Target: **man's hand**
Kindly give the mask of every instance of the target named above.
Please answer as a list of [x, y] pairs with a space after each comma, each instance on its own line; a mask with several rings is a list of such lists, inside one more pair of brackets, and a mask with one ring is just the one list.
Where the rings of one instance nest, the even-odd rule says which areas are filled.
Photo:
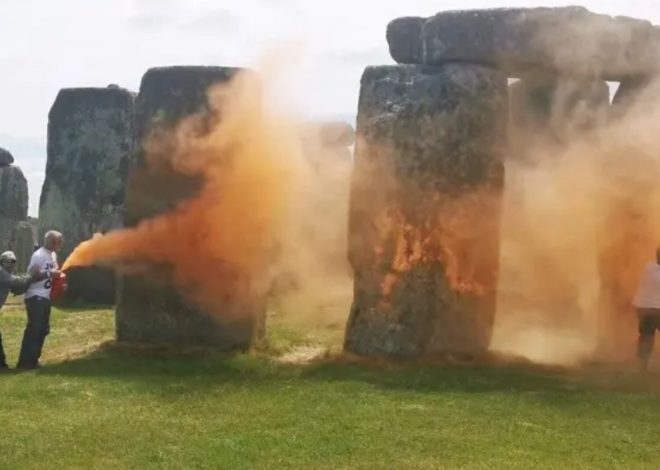
[[60, 270], [51, 270], [50, 272], [50, 276], [52, 279], [56, 279], [60, 277], [61, 277], [62, 273]]

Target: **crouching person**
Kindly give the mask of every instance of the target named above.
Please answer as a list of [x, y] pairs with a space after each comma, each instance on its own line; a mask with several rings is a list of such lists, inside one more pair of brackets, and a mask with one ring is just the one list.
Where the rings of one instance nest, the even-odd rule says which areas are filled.
[[[16, 295], [24, 294], [28, 289], [32, 283], [38, 282], [46, 279], [49, 273], [36, 271], [32, 274], [19, 275], [15, 274], [17, 261], [15, 254], [9, 250], [0, 255], [0, 308], [3, 306], [10, 292]], [[2, 337], [0, 332], [0, 371], [6, 371], [8, 368], [2, 342]]]
[[60, 276], [56, 253], [61, 248], [63, 241], [63, 237], [61, 233], [54, 231], [49, 231], [44, 237], [44, 245], [33, 253], [28, 269], [29, 273], [43, 272], [47, 275], [46, 279], [32, 284], [27, 290], [25, 297], [27, 316], [27, 324], [25, 329], [17, 368], [24, 370], [38, 368], [43, 346], [46, 338], [50, 331], [50, 321], [51, 305], [50, 296], [52, 285], [52, 279]]

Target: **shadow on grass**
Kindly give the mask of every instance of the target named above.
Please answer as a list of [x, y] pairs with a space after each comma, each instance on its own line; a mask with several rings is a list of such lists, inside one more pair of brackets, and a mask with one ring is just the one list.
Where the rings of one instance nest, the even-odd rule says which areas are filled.
[[146, 346], [110, 341], [102, 344], [93, 351], [83, 356], [44, 366], [38, 373], [77, 376], [124, 378], [131, 380], [135, 378], [164, 377], [170, 376], [183, 378], [190, 377], [211, 376], [234, 370], [229, 365], [232, 359], [242, 355], [215, 351], [211, 349], [201, 348], [175, 349], [168, 347]]
[[[660, 392], [660, 380], [657, 376], [643, 377], [633, 373], [601, 375], [522, 363], [441, 363], [369, 361], [341, 356], [328, 358], [309, 364], [282, 364], [270, 357], [258, 354], [226, 353], [205, 349], [173, 350], [169, 348], [147, 347], [109, 342], [85, 356], [46, 366], [37, 373], [41, 375], [51, 375], [100, 378], [134, 382], [155, 393], [168, 393], [166, 384], [189, 382], [189, 391], [197, 391], [222, 383], [260, 387], [297, 379], [311, 384], [320, 382], [358, 386], [365, 383], [382, 389], [420, 393], [489, 393], [493, 392], [523, 394], [559, 406], [567, 406], [585, 400], [581, 396], [584, 392], [610, 390], [626, 393], [647, 394]], [[183, 393], [178, 389], [171, 393]]]

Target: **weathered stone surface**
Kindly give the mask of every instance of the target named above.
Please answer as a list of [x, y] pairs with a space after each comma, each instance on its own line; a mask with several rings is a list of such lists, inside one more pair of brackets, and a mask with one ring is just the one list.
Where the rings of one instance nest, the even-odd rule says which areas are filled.
[[0, 249], [3, 250], [13, 249], [15, 240], [15, 230], [17, 223], [27, 218], [28, 202], [28, 192], [27, 181], [19, 167], [13, 166], [0, 167]]
[[605, 123], [609, 112], [609, 89], [606, 82], [599, 80], [581, 80], [557, 76], [552, 74], [541, 73], [528, 75], [509, 86], [510, 105], [509, 120], [509, 158], [533, 160], [539, 147], [547, 149], [551, 146], [567, 145], [573, 139]]
[[629, 76], [652, 73], [658, 69], [660, 54], [658, 34], [650, 22], [623, 17], [613, 17], [592, 13], [581, 7], [564, 7], [560, 8], [529, 8], [452, 11], [441, 12], [427, 20], [421, 28], [421, 36], [417, 36], [415, 27], [406, 29], [407, 34], [388, 35], [394, 42], [389, 49], [422, 50], [420, 63], [439, 64], [450, 62], [466, 62], [496, 65], [513, 77], [532, 69], [547, 69], [566, 74], [614, 80]]
[[7, 150], [3, 148], [0, 148], [0, 167], [6, 166], [10, 165], [14, 163], [14, 158], [11, 153]]
[[[143, 76], [136, 106], [136, 158], [127, 190], [125, 222], [129, 226], [172, 209], [182, 201], [195, 195], [200, 187], [201, 180], [175, 172], [169, 164], [168, 148], [152, 148], [148, 160], [160, 162], [157, 166], [147, 163], [146, 145], [153, 132], [168, 133], [184, 118], [194, 113], [203, 113], [208, 109], [207, 92], [211, 85], [228, 82], [240, 69], [224, 67], [169, 67], [151, 69]], [[156, 281], [145, 276], [131, 275], [121, 279], [116, 317], [117, 336], [119, 340], [172, 344], [211, 345], [225, 349], [248, 348], [255, 337], [262, 333], [265, 314], [265, 299], [227, 298], [225, 314], [218, 312], [214, 315], [202, 311], [181, 295], [167, 279]], [[201, 123], [201, 133], [206, 124]]]
[[475, 65], [449, 65], [438, 67], [406, 66], [368, 67], [362, 77], [357, 126], [357, 139], [349, 221], [349, 258], [355, 274], [354, 300], [346, 332], [345, 348], [351, 352], [367, 355], [411, 356], [447, 352], [478, 352], [488, 347], [493, 327], [498, 259], [500, 204], [503, 182], [502, 155], [506, 138], [507, 78], [495, 70]]
[[[132, 149], [135, 94], [120, 88], [72, 88], [60, 90], [49, 114], [46, 175], [40, 199], [39, 228], [39, 240], [47, 230], [55, 229], [62, 232], [66, 238], [59, 258], [62, 262], [79, 243], [90, 238], [97, 232], [105, 232], [122, 226], [122, 216], [125, 188]], [[71, 300], [81, 300], [87, 302], [114, 303], [115, 282], [113, 273], [96, 267], [74, 269], [69, 272], [67, 297]]]
[[22, 221], [17, 224], [15, 230], [13, 250], [17, 258], [17, 263], [19, 272], [25, 272], [29, 263], [31, 257], [34, 250], [34, 246], [36, 242], [36, 233], [35, 228], [31, 222], [27, 221]]
[[387, 40], [391, 57], [398, 63], [407, 64], [419, 64], [423, 63], [423, 54], [421, 38], [422, 28], [427, 18], [417, 17], [402, 17], [391, 21], [387, 26], [386, 35]]

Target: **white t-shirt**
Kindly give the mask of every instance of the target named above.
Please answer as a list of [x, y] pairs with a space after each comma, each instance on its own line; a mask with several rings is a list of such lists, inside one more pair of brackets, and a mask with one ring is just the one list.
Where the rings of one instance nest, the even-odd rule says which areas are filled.
[[633, 306], [640, 308], [660, 308], [660, 265], [654, 261], [645, 266], [638, 289], [633, 301]]
[[[32, 272], [35, 270], [41, 272], [47, 272], [58, 268], [56, 253], [41, 247], [34, 252], [28, 266], [28, 272]], [[50, 299], [50, 295], [52, 284], [52, 279], [47, 279], [31, 284], [25, 295], [25, 299], [37, 296], [43, 298]]]

